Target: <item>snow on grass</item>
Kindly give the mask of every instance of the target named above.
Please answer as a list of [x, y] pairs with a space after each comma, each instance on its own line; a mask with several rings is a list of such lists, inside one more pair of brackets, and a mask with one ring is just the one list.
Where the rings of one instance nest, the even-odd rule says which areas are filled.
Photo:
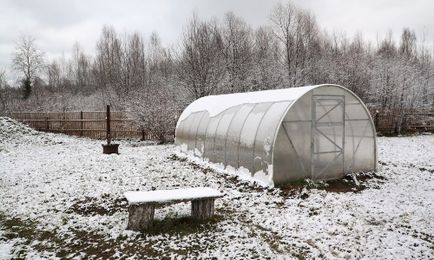
[[[333, 192], [330, 184], [312, 185], [308, 182], [288, 188], [262, 188], [221, 172], [211, 165], [205, 165], [177, 155], [177, 149], [172, 145], [145, 145], [133, 142], [120, 142], [120, 155], [102, 155], [101, 141], [36, 132], [7, 118], [0, 118], [0, 258], [88, 258], [131, 257], [140, 258], [183, 257], [260, 258], [272, 257], [307, 258], [358, 258], [407, 259], [412, 258], [429, 259], [434, 257], [434, 148], [434, 136], [378, 138], [380, 163], [379, 172], [357, 175], [364, 189], [349, 189], [344, 192]], [[211, 187], [225, 194], [223, 198], [216, 200], [216, 217], [206, 222], [198, 222], [190, 218], [190, 203], [182, 203], [156, 209], [156, 224], [148, 233], [139, 233], [125, 230], [128, 216], [127, 203], [123, 195], [126, 191], [146, 191], [192, 187]], [[349, 185], [351, 177], [338, 185]]]
[[[12, 258], [12, 254], [11, 253], [13, 249], [14, 243], [15, 242], [9, 241], [11, 240], [6, 241], [6, 239], [2, 239], [1, 241], [0, 239], [0, 259], [7, 259]], [[1, 231], [0, 233], [0, 237], [3, 237], [3, 235]]]

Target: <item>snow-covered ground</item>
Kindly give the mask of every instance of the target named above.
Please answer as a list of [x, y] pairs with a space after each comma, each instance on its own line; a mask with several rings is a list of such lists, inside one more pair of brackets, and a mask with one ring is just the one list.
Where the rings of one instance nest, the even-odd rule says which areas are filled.
[[[329, 258], [434, 259], [434, 135], [412, 137], [378, 138], [380, 165], [377, 174], [363, 174], [358, 176], [365, 189], [352, 187], [348, 178], [337, 184], [349, 185], [349, 189], [331, 188], [324, 184], [302, 183], [286, 189], [262, 188], [215, 171], [208, 167], [177, 155], [175, 145], [160, 146], [137, 142], [121, 142], [119, 155], [102, 155], [101, 141], [36, 132], [8, 119], [0, 118], [0, 259], [17, 258], [119, 258], [123, 257], [142, 258], [155, 258], [179, 256], [233, 258]], [[224, 193], [226, 197], [216, 200], [216, 218], [204, 223], [197, 223], [189, 219], [190, 204], [183, 203], [157, 209], [155, 214], [161, 228], [147, 234], [125, 231], [128, 215], [123, 193], [127, 191], [183, 188], [200, 186], [215, 188]]]

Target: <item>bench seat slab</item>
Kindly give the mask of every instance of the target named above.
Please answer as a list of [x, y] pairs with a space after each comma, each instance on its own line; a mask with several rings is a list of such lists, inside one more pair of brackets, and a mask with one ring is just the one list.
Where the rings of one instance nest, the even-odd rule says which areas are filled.
[[170, 190], [144, 191], [133, 191], [125, 192], [125, 196], [129, 204], [156, 203], [162, 204], [169, 203], [175, 203], [185, 201], [189, 201], [199, 199], [214, 198], [218, 198], [224, 196], [218, 190], [206, 187], [199, 187], [195, 188], [189, 188]]

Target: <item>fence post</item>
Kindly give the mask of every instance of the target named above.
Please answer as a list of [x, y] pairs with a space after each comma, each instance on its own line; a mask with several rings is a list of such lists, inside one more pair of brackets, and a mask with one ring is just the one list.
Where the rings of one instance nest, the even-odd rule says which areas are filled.
[[66, 117], [65, 116], [65, 111], [63, 111], [61, 115], [60, 124], [61, 122], [61, 127], [60, 132], [63, 133], [64, 133], [64, 125], [65, 121], [64, 123]]
[[111, 141], [110, 123], [110, 105], [107, 105], [107, 109], [106, 114], [107, 112], [106, 118], [107, 116], [106, 124], [107, 122], [106, 127], [106, 132], [107, 144], [110, 145]]
[[379, 124], [378, 126], [379, 120], [379, 110], [376, 110], [375, 112], [374, 123], [376, 130], [377, 132], [378, 130]]
[[48, 116], [45, 117], [46, 127], [46, 131], [49, 131], [49, 123]]
[[83, 111], [80, 111], [80, 126], [81, 130], [80, 132], [80, 136], [83, 136], [83, 131], [84, 127], [82, 126], [84, 126], [83, 119]]

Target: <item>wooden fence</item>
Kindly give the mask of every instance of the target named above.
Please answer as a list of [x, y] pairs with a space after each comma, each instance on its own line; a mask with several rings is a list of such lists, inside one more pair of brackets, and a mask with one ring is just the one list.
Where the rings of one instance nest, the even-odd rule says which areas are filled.
[[[412, 113], [405, 114], [403, 123], [402, 128], [403, 126], [402, 133], [405, 134], [428, 132], [434, 133], [434, 110], [428, 109], [420, 109]], [[398, 115], [396, 112], [390, 111], [382, 111], [376, 112], [376, 109], [370, 109], [371, 114], [375, 124], [377, 132], [387, 135], [396, 135], [396, 126]]]
[[[22, 113], [12, 113], [7, 116], [26, 124], [35, 129], [42, 131], [61, 133], [98, 139], [106, 139], [106, 112], [82, 112], [54, 112], [42, 113], [38, 112]], [[144, 132], [134, 120], [129, 119], [127, 112], [110, 112], [111, 130], [111, 134], [112, 138], [121, 139], [129, 138], [149, 140], [153, 139], [153, 136]]]
[[[35, 129], [42, 131], [61, 133], [98, 139], [105, 139], [106, 135], [106, 111], [102, 112], [54, 112], [42, 113], [38, 112], [22, 113], [12, 113], [7, 116], [24, 123]], [[135, 121], [130, 119], [127, 112], [110, 112], [111, 122], [111, 136], [115, 139], [125, 139], [129, 138], [147, 140], [156, 140], [158, 137], [152, 135], [152, 133], [145, 133]], [[434, 110], [420, 110], [405, 117], [406, 123], [403, 133], [426, 132], [434, 132]], [[383, 134], [390, 135], [396, 134], [394, 119], [396, 116], [391, 112], [376, 113], [375, 109], [371, 108], [370, 111], [376, 125], [377, 131]], [[173, 135], [167, 136], [166, 140], [173, 140]]]

